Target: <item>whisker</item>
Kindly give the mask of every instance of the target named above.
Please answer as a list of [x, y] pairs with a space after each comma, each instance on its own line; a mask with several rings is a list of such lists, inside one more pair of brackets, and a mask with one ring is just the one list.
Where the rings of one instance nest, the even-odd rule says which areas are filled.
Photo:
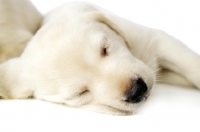
[[165, 76], [165, 74], [160, 75], [156, 76], [156, 78], [160, 78]]
[[157, 65], [159, 64], [155, 61], [157, 61], [157, 59], [162, 56], [157, 56], [151, 60], [146, 64], [151, 67], [151, 64], [154, 62], [156, 62], [156, 64]]
[[142, 50], [144, 47], [149, 41], [149, 39], [147, 39], [146, 42], [143, 43], [140, 48], [137, 55], [135, 56], [139, 59], [141, 59], [140, 56], [143, 57], [141, 56]]
[[147, 52], [144, 52], [143, 56], [141, 56], [141, 61], [145, 62], [146, 55], [147, 55], [150, 47], [149, 45]]
[[167, 62], [159, 62], [161, 63], [156, 63], [150, 66], [148, 66], [152, 69], [154, 69], [155, 66], [157, 66], [163, 69], [164, 68], [168, 69], [162, 64], [165, 64]]
[[159, 79], [154, 80], [157, 82], [158, 82], [162, 81]]
[[[154, 47], [150, 45], [147, 51], [146, 54], [144, 54], [143, 58], [142, 58], [142, 61], [145, 61], [147, 57], [154, 51], [157, 47]], [[153, 48], [152, 47], [153, 47]], [[152, 48], [152, 49], [151, 48]]]
[[156, 72], [161, 70], [163, 68], [159, 68], [153, 71], [155, 74]]
[[161, 82], [162, 81], [162, 77], [166, 76], [166, 74], [164, 73], [158, 73], [156, 76], [156, 82]]

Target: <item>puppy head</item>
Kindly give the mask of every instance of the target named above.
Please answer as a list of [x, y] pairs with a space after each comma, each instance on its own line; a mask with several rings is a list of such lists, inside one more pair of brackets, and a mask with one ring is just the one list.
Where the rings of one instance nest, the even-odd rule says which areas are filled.
[[31, 80], [29, 80], [31, 86], [34, 90], [34, 97], [36, 98], [59, 103], [63, 103], [72, 106], [89, 109], [103, 113], [124, 115], [133, 113], [138, 106], [146, 99], [154, 83], [155, 77], [152, 71], [145, 64], [134, 57], [130, 52], [128, 48], [128, 42], [124, 36], [123, 32], [113, 23], [102, 14], [96, 12], [91, 14], [77, 16], [70, 19], [61, 19], [45, 24], [29, 44], [21, 58], [23, 63], [24, 75]]

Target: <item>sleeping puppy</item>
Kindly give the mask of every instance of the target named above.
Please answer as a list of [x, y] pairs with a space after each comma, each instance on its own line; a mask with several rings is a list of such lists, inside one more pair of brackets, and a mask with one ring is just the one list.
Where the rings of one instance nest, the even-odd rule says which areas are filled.
[[193, 87], [200, 88], [199, 75], [200, 57], [189, 49], [176, 39], [162, 31], [149, 28], [138, 25], [132, 22], [119, 17], [94, 5], [83, 2], [72, 2], [59, 7], [51, 11], [45, 17], [42, 26], [28, 44], [23, 53], [20, 57], [8, 61], [0, 65], [0, 93], [2, 98], [9, 99], [29, 98], [30, 97], [57, 103], [62, 103], [71, 106], [81, 108], [88, 109], [107, 114], [126, 115], [134, 113], [137, 107], [143, 103], [148, 97], [153, 86], [156, 81], [156, 76], [163, 73], [166, 75], [159, 78], [160, 82]]

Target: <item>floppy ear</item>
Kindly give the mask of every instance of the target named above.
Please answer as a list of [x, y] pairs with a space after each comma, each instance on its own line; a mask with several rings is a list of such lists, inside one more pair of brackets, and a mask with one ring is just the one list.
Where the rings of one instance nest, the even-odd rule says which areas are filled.
[[87, 14], [90, 15], [88, 16], [95, 20], [102, 23], [106, 24], [108, 27], [114, 31], [123, 38], [128, 48], [130, 48], [129, 45], [129, 43], [126, 36], [125, 37], [125, 32], [124, 34], [123, 30], [121, 30], [119, 26], [113, 22], [111, 21], [113, 20], [109, 19], [109, 16], [107, 16], [104, 14], [100, 12], [94, 12]]

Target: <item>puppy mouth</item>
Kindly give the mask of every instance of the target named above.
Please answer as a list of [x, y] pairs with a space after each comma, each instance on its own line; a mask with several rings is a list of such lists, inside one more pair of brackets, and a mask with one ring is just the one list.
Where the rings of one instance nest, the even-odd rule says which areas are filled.
[[109, 109], [109, 110], [124, 114], [125, 115], [130, 115], [134, 113], [134, 111], [138, 108], [136, 107], [140, 107], [138, 106], [143, 103], [148, 99], [149, 95], [150, 94], [148, 94], [144, 96], [140, 96], [138, 99], [138, 102], [134, 103], [128, 102], [125, 100], [121, 100], [121, 103], [124, 104], [124, 109], [123, 107], [121, 108], [115, 106], [113, 105], [105, 104], [103, 105]]
[[126, 110], [114, 107], [115, 106], [107, 105], [103, 105], [106, 107], [110, 110], [116, 112], [121, 113], [125, 115], [129, 115], [133, 114], [133, 111], [129, 110]]

